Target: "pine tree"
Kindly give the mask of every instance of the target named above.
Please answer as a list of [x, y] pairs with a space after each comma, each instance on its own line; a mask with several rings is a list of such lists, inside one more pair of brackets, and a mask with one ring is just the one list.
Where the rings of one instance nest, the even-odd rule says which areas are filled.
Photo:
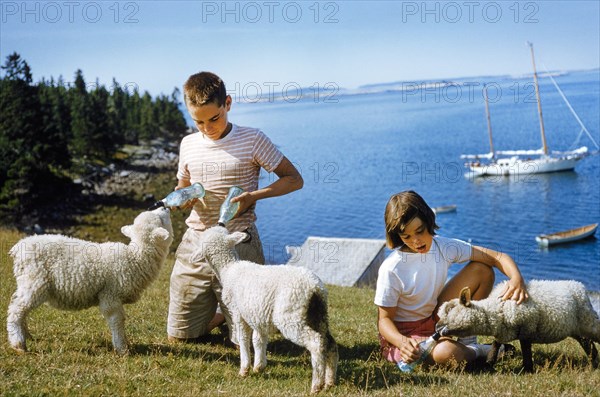
[[88, 136], [91, 146], [89, 152], [92, 158], [106, 161], [110, 160], [116, 149], [116, 143], [114, 138], [115, 134], [110, 122], [108, 100], [110, 95], [107, 89], [103, 86], [96, 84], [96, 89], [90, 93], [90, 111], [88, 120], [90, 129]]
[[0, 209], [4, 211], [6, 217], [17, 217], [41, 200], [46, 200], [62, 188], [64, 180], [55, 175], [53, 169], [62, 166], [64, 160], [57, 157], [56, 152], [64, 142], [60, 140], [60, 134], [54, 120], [48, 86], [42, 82], [41, 87], [33, 85], [31, 70], [27, 64], [16, 52], [7, 57], [6, 65], [1, 68], [6, 72], [0, 83]]
[[159, 135], [158, 122], [158, 116], [155, 110], [155, 105], [150, 94], [146, 91], [141, 99], [140, 108], [140, 139], [148, 141], [155, 138]]
[[68, 144], [70, 135], [70, 116], [68, 106], [65, 101], [65, 94], [64, 87], [57, 87], [52, 78], [50, 82], [42, 81], [38, 86], [38, 91], [40, 103], [41, 119], [41, 124], [40, 126], [41, 134], [38, 140], [38, 144], [43, 145], [44, 161], [52, 168], [57, 170], [70, 168], [71, 164], [68, 148]]
[[83, 160], [90, 159], [93, 149], [90, 138], [91, 128], [89, 118], [91, 108], [90, 101], [82, 71], [76, 70], [74, 86], [69, 91], [69, 98], [71, 114], [71, 134], [72, 138], [69, 147], [71, 157], [75, 160]]
[[127, 94], [120, 86], [118, 82], [113, 78], [112, 92], [108, 100], [108, 112], [111, 128], [112, 128], [115, 142], [118, 146], [123, 145], [126, 141], [127, 111]]
[[126, 119], [125, 142], [132, 144], [139, 144], [140, 126], [140, 97], [137, 89], [130, 95], [128, 94], [126, 98], [126, 104], [127, 114]]
[[18, 209], [21, 204], [21, 198], [31, 190], [32, 183], [29, 177], [33, 172], [34, 164], [33, 155], [31, 151], [39, 123], [39, 103], [35, 86], [32, 85], [32, 77], [31, 70], [27, 64], [16, 52], [7, 57], [6, 65], [2, 67], [4, 75], [0, 82], [0, 208], [8, 210]]

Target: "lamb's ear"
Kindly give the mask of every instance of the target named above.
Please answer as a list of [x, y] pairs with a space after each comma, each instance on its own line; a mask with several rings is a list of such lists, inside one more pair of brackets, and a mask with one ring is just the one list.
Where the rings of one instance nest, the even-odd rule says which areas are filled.
[[465, 287], [461, 290], [460, 294], [460, 298], [459, 300], [461, 304], [467, 307], [471, 307], [471, 294], [470, 289], [469, 287]]
[[233, 247], [234, 246], [247, 240], [249, 236], [247, 233], [243, 232], [232, 232], [227, 238], [230, 243]]
[[169, 232], [165, 229], [160, 227], [152, 231], [152, 237], [155, 238], [162, 239], [160, 240], [166, 241], [169, 237]]
[[123, 226], [121, 229], [122, 234], [131, 239], [133, 238], [133, 225], [125, 225], [127, 226]]

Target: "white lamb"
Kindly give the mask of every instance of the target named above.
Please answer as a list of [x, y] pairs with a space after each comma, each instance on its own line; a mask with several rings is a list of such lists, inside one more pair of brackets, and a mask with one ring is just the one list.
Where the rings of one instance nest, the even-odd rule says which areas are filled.
[[329, 331], [327, 308], [327, 292], [321, 280], [313, 273], [307, 269], [293, 266], [262, 266], [252, 262], [237, 260], [234, 246], [243, 241], [248, 236], [244, 233], [236, 232], [229, 234], [225, 228], [217, 226], [205, 231], [199, 250], [192, 255], [192, 262], [207, 261], [222, 284], [222, 300], [232, 313], [233, 337], [237, 336], [240, 346], [240, 376], [247, 376], [250, 366], [250, 336], [251, 334], [255, 353], [253, 371], [259, 373], [266, 365], [266, 349], [270, 332], [276, 327], [284, 337], [309, 350], [313, 369], [311, 392], [315, 393], [334, 384], [338, 358], [337, 346]]
[[144, 290], [156, 277], [165, 261], [173, 236], [169, 210], [163, 208], [138, 214], [132, 225], [122, 227], [121, 232], [132, 240], [127, 244], [109, 242], [100, 244], [59, 235], [37, 235], [24, 238], [12, 247], [10, 253], [14, 260], [14, 271], [17, 287], [9, 305], [7, 321], [8, 340], [12, 348], [20, 352], [26, 352], [26, 339], [29, 335], [26, 323], [26, 317], [28, 313], [45, 302], [59, 309], [78, 310], [95, 306], [99, 307], [111, 330], [113, 347], [119, 354], [126, 354], [128, 350], [124, 327], [125, 314], [123, 304], [136, 302]]
[[500, 297], [504, 287], [503, 282], [495, 287], [488, 298], [477, 301], [471, 301], [469, 288], [464, 288], [459, 297], [443, 304], [438, 311], [439, 321], [437, 325], [438, 329], [446, 328], [444, 335], [464, 336], [473, 335], [482, 335], [495, 336], [495, 341], [487, 361], [492, 364], [496, 361], [499, 344], [518, 339], [522, 348], [524, 371], [533, 372], [531, 343], [556, 343], [570, 336], [576, 339], [590, 358], [594, 367], [598, 367], [598, 354], [593, 342], [600, 343], [600, 320], [593, 308], [584, 286], [577, 281], [547, 281], [533, 280], [527, 284], [529, 299], [521, 304], [511, 300], [502, 301]]

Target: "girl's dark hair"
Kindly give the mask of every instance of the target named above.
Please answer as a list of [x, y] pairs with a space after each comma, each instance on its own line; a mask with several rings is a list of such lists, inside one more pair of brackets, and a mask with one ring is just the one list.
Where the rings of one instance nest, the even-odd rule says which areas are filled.
[[400, 237], [407, 225], [417, 216], [422, 221], [431, 235], [435, 235], [435, 230], [440, 228], [435, 222], [435, 214], [420, 195], [413, 191], [405, 191], [393, 195], [389, 200], [386, 206], [384, 217], [386, 232], [386, 241], [389, 248], [394, 249], [403, 245], [403, 243]]
[[186, 105], [199, 106], [205, 105], [210, 103], [214, 103], [219, 107], [224, 105], [226, 100], [227, 94], [225, 85], [221, 78], [213, 73], [209, 72], [200, 72], [189, 77], [183, 86], [184, 100]]

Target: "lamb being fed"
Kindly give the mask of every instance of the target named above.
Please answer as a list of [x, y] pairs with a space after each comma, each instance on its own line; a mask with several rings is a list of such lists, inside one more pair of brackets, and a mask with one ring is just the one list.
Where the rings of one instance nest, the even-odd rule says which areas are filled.
[[590, 358], [594, 367], [598, 367], [598, 354], [593, 342], [600, 343], [600, 320], [593, 308], [588, 295], [583, 284], [575, 281], [555, 281], [533, 280], [527, 284], [529, 299], [521, 304], [511, 300], [502, 301], [500, 297], [504, 289], [504, 283], [497, 285], [486, 299], [471, 302], [469, 289], [464, 287], [459, 297], [443, 304], [438, 311], [439, 320], [437, 328], [447, 327], [444, 335], [464, 336], [475, 335], [484, 335], [496, 337], [487, 361], [492, 364], [496, 361], [499, 344], [518, 339], [522, 348], [524, 371], [533, 372], [531, 343], [556, 343], [568, 337], [576, 339]]
[[24, 238], [15, 244], [9, 252], [14, 261], [14, 271], [17, 287], [9, 305], [7, 321], [8, 340], [12, 348], [20, 352], [26, 352], [26, 339], [29, 335], [26, 323], [27, 314], [45, 302], [58, 309], [79, 310], [98, 305], [111, 330], [113, 347], [119, 354], [127, 354], [128, 348], [124, 326], [125, 315], [123, 304], [136, 302], [144, 291], [156, 277], [165, 261], [173, 236], [169, 210], [162, 208], [156, 210], [143, 212], [136, 217], [132, 225], [122, 227], [121, 232], [132, 240], [127, 244], [113, 242], [95, 243], [59, 235], [37, 235]]
[[247, 376], [250, 366], [250, 337], [251, 333], [255, 354], [253, 371], [259, 373], [266, 365], [266, 350], [270, 331], [277, 328], [285, 338], [308, 349], [311, 354], [312, 372], [311, 392], [315, 393], [334, 384], [336, 374], [338, 355], [337, 345], [329, 330], [327, 308], [327, 292], [321, 280], [313, 273], [307, 269], [293, 266], [262, 266], [252, 262], [237, 260], [234, 246], [247, 238], [246, 233], [236, 232], [229, 234], [225, 228], [216, 226], [203, 233], [200, 249], [192, 255], [192, 263], [206, 261], [214, 271], [222, 285], [222, 301], [230, 310], [232, 318], [233, 335], [237, 336], [240, 346], [240, 376]]

